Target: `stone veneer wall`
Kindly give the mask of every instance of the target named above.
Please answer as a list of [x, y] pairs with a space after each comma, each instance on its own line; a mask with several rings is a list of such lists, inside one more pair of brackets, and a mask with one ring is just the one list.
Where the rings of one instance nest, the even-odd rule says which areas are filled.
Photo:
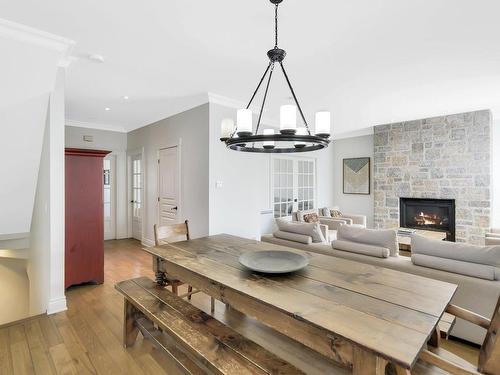
[[422, 198], [456, 199], [456, 241], [478, 244], [484, 243], [484, 234], [490, 225], [490, 157], [491, 147], [490, 140], [491, 112], [486, 110], [378, 126], [374, 130], [374, 228], [399, 228], [399, 197]]

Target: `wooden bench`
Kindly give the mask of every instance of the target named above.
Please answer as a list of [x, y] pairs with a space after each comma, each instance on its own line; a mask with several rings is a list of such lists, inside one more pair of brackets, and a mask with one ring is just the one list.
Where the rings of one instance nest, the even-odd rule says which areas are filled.
[[181, 374], [304, 374], [301, 371], [235, 331], [164, 288], [160, 287], [153, 281], [144, 277], [116, 283], [115, 287], [124, 297], [124, 321], [123, 344], [128, 347], [134, 344], [139, 332], [167, 354]]

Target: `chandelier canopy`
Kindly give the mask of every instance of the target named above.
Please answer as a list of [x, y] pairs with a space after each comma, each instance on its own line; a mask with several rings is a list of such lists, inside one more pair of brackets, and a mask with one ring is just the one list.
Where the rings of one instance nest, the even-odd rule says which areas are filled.
[[[238, 110], [236, 123], [230, 118], [222, 120], [220, 140], [225, 143], [227, 147], [233, 150], [247, 152], [272, 153], [287, 153], [312, 151], [326, 148], [330, 142], [330, 112], [317, 112], [315, 118], [315, 134], [311, 131], [289, 79], [283, 63], [286, 55], [286, 51], [278, 47], [278, 6], [284, 0], [269, 0], [275, 6], [275, 47], [267, 52], [269, 63], [256, 88], [246, 108]], [[279, 65], [292, 95], [295, 105], [286, 104], [280, 107], [280, 128], [277, 134], [273, 128], [265, 128], [260, 134], [259, 131], [271, 80], [274, 69], [277, 64]], [[253, 115], [250, 106], [267, 76], [267, 80], [263, 98], [259, 113], [255, 132], [253, 132]], [[302, 128], [297, 126], [297, 109], [303, 124]]]

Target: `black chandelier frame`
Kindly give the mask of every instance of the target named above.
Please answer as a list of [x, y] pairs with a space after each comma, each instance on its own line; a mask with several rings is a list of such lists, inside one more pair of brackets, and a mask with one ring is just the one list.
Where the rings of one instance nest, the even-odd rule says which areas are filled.
[[[236, 126], [233, 132], [229, 137], [219, 139], [224, 142], [228, 148], [237, 151], [261, 153], [284, 153], [305, 152], [319, 150], [328, 147], [330, 142], [329, 138], [330, 134], [312, 134], [289, 78], [284, 66], [283, 62], [286, 56], [286, 51], [278, 47], [278, 6], [284, 0], [269, 0], [275, 7], [275, 47], [267, 52], [269, 63], [245, 109], [249, 109], [264, 80], [267, 78], [263, 99], [261, 104], [255, 133], [244, 131], [238, 131]], [[296, 134], [296, 129], [284, 129], [280, 130], [280, 134], [269, 134], [271, 135], [258, 134], [267, 97], [271, 80], [276, 64], [279, 64], [305, 127], [307, 134]], [[275, 143], [288, 142], [293, 142], [293, 146], [281, 147], [270, 146], [271, 141]], [[256, 147], [255, 142], [268, 142], [262, 147]]]

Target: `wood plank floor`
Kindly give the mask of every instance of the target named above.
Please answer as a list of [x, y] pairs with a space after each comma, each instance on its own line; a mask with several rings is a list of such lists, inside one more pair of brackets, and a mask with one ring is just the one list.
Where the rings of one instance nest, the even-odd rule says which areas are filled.
[[[147, 276], [153, 278], [150, 256], [142, 251], [140, 243], [134, 240], [105, 241], [105, 283], [101, 285], [87, 285], [70, 288], [67, 292], [68, 311], [49, 316], [43, 316], [5, 327], [0, 329], [0, 375], [23, 374], [173, 374], [172, 366], [161, 352], [140, 336], [133, 348], [123, 349], [122, 344], [123, 299], [113, 287], [117, 281], [140, 276]], [[317, 374], [331, 372], [331, 364], [298, 343], [290, 343], [287, 339], [232, 310], [226, 311], [224, 304], [217, 302], [216, 309], [216, 317], [226, 322], [270, 350], [302, 368], [306, 373]], [[477, 363], [478, 349], [455, 341], [446, 341], [443, 346], [473, 363]], [[198, 293], [193, 296], [193, 304], [206, 311], [210, 312], [210, 299], [205, 295]], [[186, 292], [183, 286], [180, 293]]]

